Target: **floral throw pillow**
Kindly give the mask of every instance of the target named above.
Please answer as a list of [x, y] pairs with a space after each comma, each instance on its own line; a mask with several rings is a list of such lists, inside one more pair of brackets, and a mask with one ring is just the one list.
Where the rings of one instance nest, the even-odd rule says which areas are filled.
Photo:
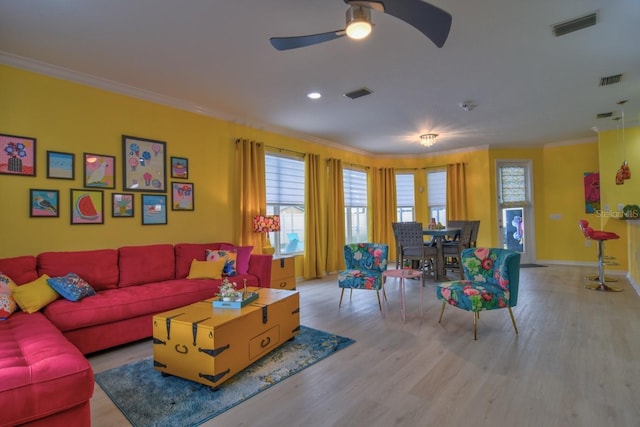
[[237, 255], [234, 251], [220, 250], [214, 250], [206, 249], [206, 261], [217, 261], [223, 259], [225, 260], [225, 264], [222, 271], [222, 276], [233, 276], [237, 275], [237, 271], [236, 264]]
[[69, 273], [65, 276], [51, 278], [47, 279], [47, 282], [55, 291], [66, 299], [75, 302], [80, 300], [85, 297], [96, 295], [95, 290], [83, 279], [74, 273]]
[[16, 286], [12, 279], [3, 273], [0, 272], [0, 320], [6, 320], [11, 314], [17, 310], [17, 305], [14, 299], [11, 294], [11, 287]]

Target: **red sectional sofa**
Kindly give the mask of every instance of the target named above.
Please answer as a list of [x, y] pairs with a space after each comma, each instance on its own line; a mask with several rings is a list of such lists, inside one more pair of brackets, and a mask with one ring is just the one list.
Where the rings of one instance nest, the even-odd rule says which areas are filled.
[[[35, 256], [24, 256], [0, 260], [0, 271], [8, 276], [18, 285], [30, 282], [45, 274], [51, 277], [63, 276], [71, 272], [78, 274], [94, 288], [97, 294], [74, 302], [61, 298], [51, 303], [39, 312], [30, 314], [17, 312], [0, 323], [0, 427], [26, 424], [32, 426], [90, 426], [90, 413], [89, 402], [94, 388], [93, 371], [84, 355], [152, 336], [152, 318], [154, 314], [215, 296], [222, 280], [210, 279], [186, 279], [193, 260], [205, 261], [207, 249], [227, 249], [234, 246], [226, 243], [181, 243], [123, 247], [115, 249], [67, 252], [45, 252]], [[231, 278], [241, 286], [246, 279], [247, 286], [270, 287], [271, 255], [249, 254], [244, 260], [238, 259], [239, 274]]]

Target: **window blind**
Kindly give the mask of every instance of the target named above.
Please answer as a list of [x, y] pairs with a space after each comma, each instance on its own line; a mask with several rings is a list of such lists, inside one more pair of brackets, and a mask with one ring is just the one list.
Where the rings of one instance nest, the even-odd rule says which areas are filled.
[[436, 171], [431, 171], [427, 172], [428, 205], [429, 207], [440, 206], [446, 206], [446, 171], [442, 170], [438, 170]]
[[414, 188], [414, 178], [413, 174], [396, 174], [396, 187], [397, 207], [413, 207], [415, 203]]
[[304, 185], [305, 181], [304, 168], [304, 161], [283, 156], [269, 155], [265, 155], [266, 198], [266, 204], [293, 205], [304, 205]]
[[344, 168], [343, 173], [344, 201], [345, 207], [367, 207], [367, 177], [365, 172]]

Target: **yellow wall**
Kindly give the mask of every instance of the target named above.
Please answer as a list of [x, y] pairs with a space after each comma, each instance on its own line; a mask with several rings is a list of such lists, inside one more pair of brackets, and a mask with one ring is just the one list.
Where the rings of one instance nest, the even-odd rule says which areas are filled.
[[[247, 138], [264, 142], [267, 146], [319, 154], [321, 158], [339, 157], [347, 164], [414, 170], [417, 179], [415, 188], [425, 187], [426, 169], [456, 162], [466, 163], [467, 175], [468, 219], [482, 220], [478, 245], [493, 246], [497, 242], [495, 164], [496, 159], [533, 159], [537, 258], [561, 261], [594, 262], [596, 256], [585, 248], [577, 232], [577, 219], [584, 208], [582, 172], [596, 170], [598, 153], [594, 143], [531, 149], [492, 149], [484, 148], [433, 155], [404, 157], [392, 156], [370, 156], [272, 133], [212, 118], [5, 66], [0, 66], [0, 133], [37, 137], [37, 177], [0, 175], [0, 195], [3, 201], [0, 217], [2, 233], [0, 257], [34, 254], [46, 250], [77, 250], [154, 243], [233, 241], [238, 231], [238, 201], [234, 173], [234, 139]], [[187, 212], [169, 211], [167, 226], [141, 226], [139, 193], [135, 195], [136, 209], [134, 218], [112, 218], [107, 205], [104, 225], [69, 225], [69, 189], [83, 187], [81, 161], [83, 152], [116, 156], [116, 190], [105, 190], [105, 202], [110, 201], [111, 192], [122, 192], [122, 138], [123, 134], [166, 141], [168, 155], [189, 158], [189, 181], [195, 183], [195, 210]], [[61, 214], [59, 218], [28, 218], [29, 188], [60, 190]], [[74, 181], [46, 179], [46, 150], [74, 153], [76, 158]], [[427, 193], [416, 192], [418, 221], [428, 222]], [[549, 221], [549, 213], [561, 213], [562, 221]]]

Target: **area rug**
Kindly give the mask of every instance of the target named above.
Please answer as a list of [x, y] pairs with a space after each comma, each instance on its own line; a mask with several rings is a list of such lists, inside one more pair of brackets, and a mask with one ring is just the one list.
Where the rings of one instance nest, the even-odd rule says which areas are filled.
[[153, 368], [153, 358], [148, 358], [96, 374], [95, 380], [131, 423], [136, 427], [185, 426], [196, 426], [218, 415], [355, 342], [354, 340], [307, 327], [301, 326], [300, 333], [292, 340], [287, 342], [222, 384], [216, 392], [209, 387], [201, 384], [171, 376], [164, 377]]

